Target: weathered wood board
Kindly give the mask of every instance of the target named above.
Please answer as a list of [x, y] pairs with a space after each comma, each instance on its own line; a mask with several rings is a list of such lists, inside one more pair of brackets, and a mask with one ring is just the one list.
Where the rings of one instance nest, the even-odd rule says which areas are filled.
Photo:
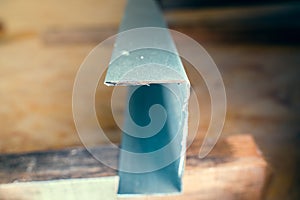
[[[21, 200], [30, 198], [33, 199], [47, 199], [48, 195], [57, 195], [57, 199], [64, 199], [68, 198], [79, 199], [80, 195], [76, 198], [73, 196], [78, 192], [82, 193], [85, 189], [91, 194], [83, 193], [89, 197], [106, 197], [102, 195], [113, 195], [112, 191], [116, 191], [118, 179], [116, 171], [105, 166], [95, 159], [83, 148], [71, 148], [73, 149], [40, 152], [25, 154], [9, 154], [0, 156], [0, 197], [5, 200], [16, 199]], [[138, 199], [222, 199], [235, 200], [233, 199], [253, 200], [262, 198], [271, 175], [271, 171], [256, 145], [254, 139], [249, 135], [237, 135], [225, 138], [219, 141], [212, 152], [205, 159], [199, 159], [198, 154], [200, 142], [195, 143], [187, 150], [186, 168], [183, 180], [184, 189], [182, 194], [167, 196], [146, 196], [134, 197]], [[104, 146], [95, 148], [97, 152], [105, 155], [106, 159], [116, 167], [118, 162], [118, 152], [110, 147]], [[121, 196], [120, 199], [131, 199], [132, 197]], [[99, 193], [103, 189], [108, 193]]]

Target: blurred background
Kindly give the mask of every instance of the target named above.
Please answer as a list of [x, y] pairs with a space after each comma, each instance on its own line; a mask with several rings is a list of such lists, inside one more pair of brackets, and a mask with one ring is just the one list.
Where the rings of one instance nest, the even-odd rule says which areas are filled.
[[[194, 0], [184, 1], [158, 0], [159, 4], [162, 8], [167, 22], [170, 28], [184, 33], [198, 41], [208, 52], [216, 63], [223, 77], [227, 93], [228, 105], [227, 115], [222, 137], [235, 134], [252, 134], [273, 172], [273, 177], [266, 192], [266, 200], [300, 199], [300, 150], [300, 78], [300, 2], [275, 0], [259, 1], [211, 0]], [[72, 116], [72, 88], [76, 73], [87, 54], [98, 44], [108, 37], [118, 32], [118, 27], [127, 1], [121, 0], [66, 0], [62, 1], [54, 0], [0, 0], [0, 153], [17, 153], [41, 150], [59, 149], [82, 145], [77, 135]], [[96, 98], [96, 105], [99, 121], [112, 141], [118, 143], [121, 138], [111, 114], [110, 99], [113, 88], [104, 86], [100, 80]], [[193, 87], [197, 92], [200, 100], [201, 115], [199, 139], [203, 137], [210, 118], [210, 102], [206, 87], [201, 77], [197, 75], [189, 64], [184, 63]], [[104, 143], [96, 137], [96, 132], [90, 131], [91, 144], [96, 146]], [[124, 105], [120, 99], [119, 114], [121, 118]], [[191, 110], [190, 123], [193, 123], [193, 114]]]

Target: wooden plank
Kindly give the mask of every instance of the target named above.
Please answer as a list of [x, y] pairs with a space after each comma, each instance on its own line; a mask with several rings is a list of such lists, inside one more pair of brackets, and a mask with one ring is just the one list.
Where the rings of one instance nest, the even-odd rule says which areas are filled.
[[[250, 135], [236, 135], [227, 137], [219, 141], [212, 152], [205, 159], [199, 159], [198, 156], [200, 141], [193, 144], [187, 152], [186, 164], [186, 168], [183, 180], [183, 194], [173, 196], [141, 196], [136, 199], [218, 199], [222, 196], [222, 199], [261, 199], [267, 186], [271, 174], [267, 164], [256, 145], [253, 139]], [[65, 150], [24, 154], [12, 154], [0, 156], [0, 196], [3, 199], [14, 199], [7, 195], [12, 188], [23, 192], [22, 194], [26, 195], [22, 189], [22, 183], [33, 184], [38, 185], [36, 181], [42, 181], [41, 184], [46, 187], [45, 181], [50, 184], [60, 184], [60, 180], [73, 180], [73, 184], [83, 179], [87, 179], [87, 184], [92, 182], [88, 179], [99, 178], [117, 177], [117, 172], [105, 166], [96, 160], [87, 152], [82, 148], [74, 148]], [[95, 147], [99, 153], [105, 154], [107, 159], [117, 167], [118, 153], [108, 147]], [[64, 198], [73, 195], [71, 190], [65, 189]], [[70, 183], [65, 183], [62, 187], [71, 188]], [[129, 199], [133, 197], [126, 197], [118, 196], [122, 199]], [[78, 184], [78, 189], [86, 186]], [[95, 188], [92, 184], [89, 187]], [[99, 192], [98, 189], [93, 192]]]
[[109, 177], [94, 178], [72, 179], [66, 179], [54, 181], [25, 182], [10, 184], [0, 185], [0, 199], [3, 200], [61, 200], [61, 199], [68, 200], [95, 199], [108, 200], [117, 199], [118, 176], [107, 176]]
[[[102, 164], [91, 156], [85, 149], [81, 148], [76, 148], [57, 151], [51, 151], [37, 152], [25, 154], [9, 154], [0, 156], [0, 184], [0, 199], [15, 200], [40, 200], [63, 199], [67, 200], [80, 199], [98, 199], [109, 200], [117, 198], [118, 178], [116, 171]], [[101, 153], [105, 155], [108, 160], [112, 158], [111, 162], [115, 162], [114, 165], [117, 166], [118, 156], [118, 152], [114, 151], [106, 147], [95, 148], [95, 153]]]
[[216, 146], [212, 153], [205, 160], [199, 160], [195, 154], [198, 149], [193, 146], [188, 153], [187, 164], [184, 179], [185, 186], [184, 193], [189, 195], [190, 199], [247, 199], [251, 200], [256, 199], [263, 199], [264, 189], [266, 188], [271, 174], [269, 169], [253, 139], [250, 135], [238, 135], [234, 136], [230, 136]]
[[[116, 175], [116, 171], [104, 165], [95, 159], [88, 151], [81, 147], [55, 151], [50, 151], [36, 152], [24, 154], [9, 154], [0, 156], [0, 183], [26, 182], [31, 181], [40, 181], [61, 179], [82, 178], [103, 177]], [[95, 153], [100, 153], [104, 155], [107, 160], [112, 160], [114, 166], [118, 166], [118, 153], [110, 148], [105, 146], [95, 148]]]

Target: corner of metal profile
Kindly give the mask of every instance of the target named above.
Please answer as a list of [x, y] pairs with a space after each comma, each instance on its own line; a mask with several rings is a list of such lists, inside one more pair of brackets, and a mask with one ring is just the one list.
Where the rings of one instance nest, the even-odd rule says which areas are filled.
[[[188, 103], [190, 88], [190, 84], [180, 59], [178, 55], [171, 55], [163, 51], [155, 49], [140, 49], [126, 55], [120, 56], [117, 60], [112, 60], [109, 66], [104, 83], [109, 86], [124, 85], [128, 87], [128, 104], [125, 113], [124, 125], [125, 129], [134, 132], [135, 136], [130, 133], [123, 131], [122, 136], [120, 157], [119, 158], [119, 184], [118, 195], [148, 195], [180, 193], [182, 190], [182, 176], [184, 169], [185, 152], [188, 129]], [[163, 17], [155, 1], [153, 0], [128, 0], [124, 15], [123, 20], [120, 26], [120, 32], [136, 28], [147, 27], [166, 27]], [[141, 131], [142, 130], [132, 126], [132, 121], [141, 126], [147, 126], [151, 122], [149, 109], [156, 104], [161, 105], [165, 110], [167, 118], [162, 128], [154, 135], [150, 137], [144, 137], [145, 132]], [[131, 158], [130, 154], [123, 152], [131, 152], [135, 154], [146, 154], [158, 151], [162, 151], [150, 159], [141, 157]], [[172, 61], [168, 68], [180, 75], [178, 77], [159, 67], [166, 64], [166, 60]], [[117, 38], [113, 54], [122, 51], [121, 38]], [[170, 33], [166, 29], [165, 33], [169, 39], [165, 41], [177, 52]], [[129, 74], [133, 71], [140, 65], [147, 66], [137, 73]], [[170, 163], [166, 162], [172, 156], [175, 158]], [[153, 170], [146, 170], [148, 166], [153, 166]], [[169, 152], [162, 150], [168, 145]], [[146, 59], [135, 59], [142, 55]], [[126, 79], [121, 78], [126, 74], [128, 75]], [[152, 65], [155, 61], [156, 66]], [[157, 116], [153, 116], [155, 120]]]

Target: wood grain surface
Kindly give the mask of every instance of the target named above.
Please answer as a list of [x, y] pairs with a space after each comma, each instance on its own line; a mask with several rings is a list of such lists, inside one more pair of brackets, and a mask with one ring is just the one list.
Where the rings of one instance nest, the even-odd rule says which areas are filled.
[[[253, 139], [250, 135], [237, 135], [235, 136], [230, 136], [219, 141], [212, 152], [205, 159], [200, 159], [198, 156], [200, 144], [195, 143], [187, 150], [186, 164], [186, 168], [183, 180], [184, 189], [182, 194], [178, 194], [174, 196], [151, 196], [136, 198], [139, 199], [219, 199], [247, 199], [252, 200], [257, 199], [261, 199], [265, 193], [265, 188], [269, 182], [271, 172], [266, 162], [262, 156]], [[48, 181], [49, 186], [56, 183], [59, 184], [61, 179], [76, 180], [91, 178], [100, 178], [104, 177], [117, 176], [117, 172], [98, 161], [83, 148], [71, 148], [73, 149], [40, 152], [25, 154], [10, 154], [0, 156], [0, 195], [5, 199], [10, 199], [14, 196], [6, 196], [8, 188], [14, 188], [22, 193], [23, 182], [35, 184], [35, 181]], [[94, 148], [93, 152], [102, 154], [106, 162], [117, 168], [118, 164], [118, 151], [108, 146]], [[131, 199], [133, 198], [120, 195], [120, 199]], [[62, 194], [67, 198], [72, 192]], [[38, 186], [34, 187], [38, 190]]]

